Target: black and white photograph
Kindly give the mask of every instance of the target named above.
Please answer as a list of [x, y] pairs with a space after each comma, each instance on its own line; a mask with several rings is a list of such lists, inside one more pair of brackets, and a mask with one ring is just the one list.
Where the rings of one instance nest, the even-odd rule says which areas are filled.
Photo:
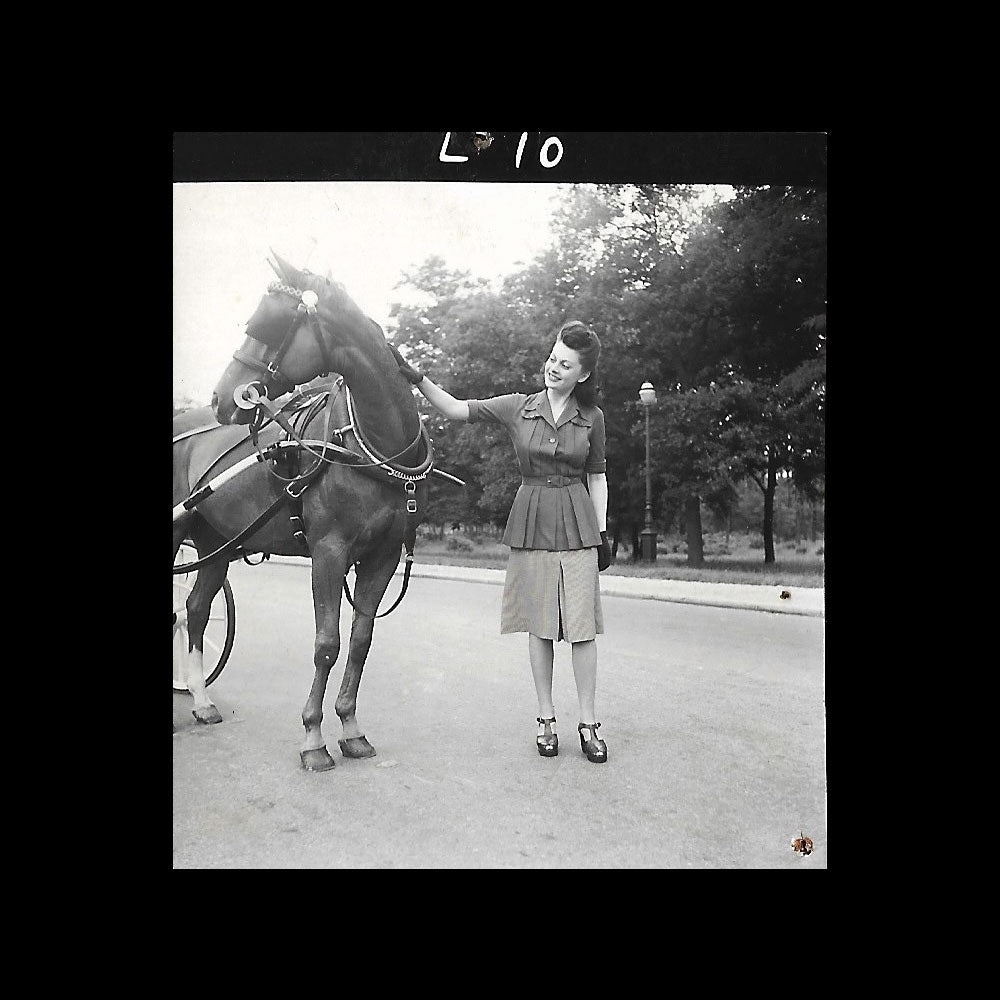
[[173, 133], [172, 228], [173, 321], [173, 869], [827, 869], [826, 629], [825, 624], [827, 207], [827, 132]]

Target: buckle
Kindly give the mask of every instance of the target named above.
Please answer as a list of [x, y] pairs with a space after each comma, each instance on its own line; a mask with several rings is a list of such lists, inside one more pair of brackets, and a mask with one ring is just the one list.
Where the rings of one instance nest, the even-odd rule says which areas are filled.
[[416, 500], [411, 498], [406, 500], [406, 506], [407, 512], [412, 513], [417, 513], [417, 505]]

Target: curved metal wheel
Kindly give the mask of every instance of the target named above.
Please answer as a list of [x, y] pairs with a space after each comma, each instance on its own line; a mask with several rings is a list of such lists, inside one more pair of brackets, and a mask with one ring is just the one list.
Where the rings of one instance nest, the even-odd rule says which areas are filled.
[[[204, 637], [204, 668], [206, 672], [206, 686], [212, 684], [221, 673], [228, 659], [233, 645], [236, 624], [235, 603], [231, 587], [227, 578], [213, 601]], [[185, 679], [185, 668], [188, 646], [187, 613], [186, 602], [198, 575], [194, 573], [173, 575], [173, 691], [188, 691]], [[174, 565], [196, 561], [198, 557], [197, 550], [189, 541], [184, 541], [179, 548]]]

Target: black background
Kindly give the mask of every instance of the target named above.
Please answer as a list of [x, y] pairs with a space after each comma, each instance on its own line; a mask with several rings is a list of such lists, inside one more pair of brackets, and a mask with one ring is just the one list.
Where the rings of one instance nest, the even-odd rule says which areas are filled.
[[[541, 132], [528, 132], [519, 167], [515, 159], [522, 132], [495, 132], [490, 147], [479, 153], [472, 144], [473, 132], [451, 132], [446, 154], [469, 156], [465, 163], [440, 162], [446, 132], [173, 132], [173, 181], [390, 180], [539, 182], [710, 183], [827, 186], [827, 132]], [[564, 151], [558, 163], [548, 169], [539, 162], [542, 146], [552, 135], [557, 137]], [[558, 152], [553, 146], [547, 154], [550, 162]]]

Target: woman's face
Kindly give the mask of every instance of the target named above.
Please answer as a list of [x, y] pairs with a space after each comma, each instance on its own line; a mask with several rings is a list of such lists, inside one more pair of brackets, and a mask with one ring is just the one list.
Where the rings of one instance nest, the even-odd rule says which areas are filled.
[[578, 382], [585, 380], [591, 374], [583, 369], [579, 353], [573, 349], [566, 346], [561, 340], [557, 339], [544, 366], [544, 379], [546, 387], [558, 392], [567, 394], [573, 390]]

